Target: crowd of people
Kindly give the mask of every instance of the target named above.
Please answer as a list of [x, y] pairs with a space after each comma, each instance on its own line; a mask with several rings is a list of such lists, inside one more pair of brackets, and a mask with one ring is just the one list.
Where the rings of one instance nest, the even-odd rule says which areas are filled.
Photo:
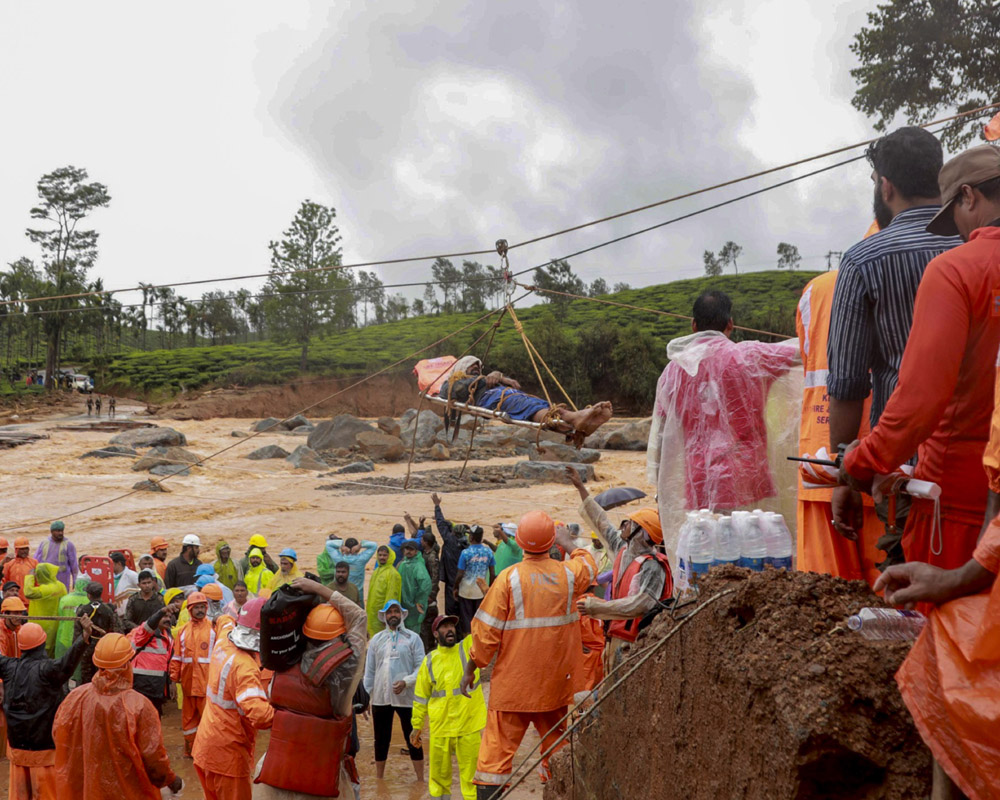
[[[259, 532], [238, 545], [218, 540], [203, 560], [201, 538], [191, 533], [177, 543], [156, 536], [136, 563], [130, 551], [80, 557], [59, 521], [31, 555], [29, 539], [0, 540], [3, 576], [0, 669], [12, 798], [159, 796], [159, 788], [181, 789], [164, 750], [160, 717], [167, 702], [179, 702], [184, 747], [208, 800], [353, 791], [359, 797], [357, 717], [371, 714], [377, 779], [384, 775], [398, 718], [416, 781], [427, 781], [431, 797], [450, 797], [454, 760], [466, 800], [489, 798], [511, 781], [514, 756], [530, 724], [542, 737], [544, 780], [551, 748], [561, 739], [571, 703], [587, 698], [674, 594], [670, 547], [661, 520], [680, 509], [726, 513], [750, 507], [780, 491], [768, 466], [767, 398], [771, 387], [797, 367], [804, 369], [800, 448], [838, 466], [804, 466], [799, 487], [798, 567], [868, 581], [896, 605], [919, 605], [931, 618], [897, 677], [905, 700], [935, 759], [936, 791], [977, 798], [995, 795], [999, 758], [994, 725], [1000, 702], [996, 575], [1000, 561], [1000, 416], [993, 387], [1000, 384], [1000, 149], [978, 146], [944, 163], [938, 140], [922, 129], [903, 127], [871, 146], [876, 231], [846, 252], [840, 270], [809, 282], [797, 309], [798, 340], [787, 343], [733, 342], [732, 302], [722, 292], [706, 292], [695, 301], [692, 333], [668, 345], [670, 362], [659, 380], [647, 457], [658, 505], [632, 511], [616, 526], [571, 466], [565, 472], [580, 500], [580, 526], [533, 510], [516, 522], [461, 522], [448, 518], [436, 493], [427, 516], [404, 516], [383, 543], [330, 533], [308, 570], [293, 547], [273, 548]], [[310, 596], [299, 661], [278, 671], [262, 668], [261, 649], [273, 645], [265, 622], [277, 599]], [[902, 498], [896, 475], [912, 476], [940, 488], [940, 497]], [[256, 731], [272, 728], [267, 752], [255, 758]], [[481, 361], [463, 365], [474, 381], [482, 373]], [[486, 698], [479, 670], [493, 666]]]

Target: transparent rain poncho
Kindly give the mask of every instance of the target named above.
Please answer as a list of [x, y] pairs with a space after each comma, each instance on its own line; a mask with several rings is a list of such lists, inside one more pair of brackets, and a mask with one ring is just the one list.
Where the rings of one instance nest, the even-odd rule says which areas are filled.
[[794, 519], [797, 472], [784, 456], [797, 455], [802, 392], [802, 373], [792, 367], [801, 363], [798, 342], [794, 339], [774, 344], [755, 341], [732, 342], [720, 331], [703, 331], [671, 341], [666, 349], [670, 362], [658, 382], [647, 453], [647, 478], [656, 488], [667, 553], [674, 561], [680, 527], [688, 510], [708, 509], [720, 512], [763, 506], [784, 512], [786, 519]]

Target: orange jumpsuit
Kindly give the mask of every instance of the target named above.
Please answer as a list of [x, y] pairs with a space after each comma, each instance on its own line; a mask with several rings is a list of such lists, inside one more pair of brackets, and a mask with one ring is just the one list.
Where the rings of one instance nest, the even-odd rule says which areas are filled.
[[169, 673], [170, 680], [181, 685], [183, 698], [182, 703], [182, 728], [185, 741], [185, 755], [190, 755], [205, 706], [210, 664], [216, 638], [213, 623], [207, 617], [201, 620], [191, 619], [180, 628], [175, 639], [176, 645], [170, 662]]
[[113, 797], [117, 800], [160, 800], [160, 787], [170, 784], [175, 778], [164, 746], [158, 713], [148, 699], [132, 689], [132, 667], [128, 666], [115, 670], [99, 670], [90, 683], [70, 693], [60, 706], [53, 725], [53, 737], [56, 745], [55, 774], [57, 800], [102, 800]]
[[604, 675], [603, 656], [605, 644], [604, 626], [601, 620], [586, 616], [581, 616], [579, 621], [583, 651], [582, 659], [576, 674], [575, 692], [589, 691], [602, 681]]
[[[870, 497], [865, 496], [864, 523], [858, 542], [851, 542], [839, 534], [832, 526], [832, 489], [805, 489], [800, 475], [798, 485], [797, 530], [797, 566], [799, 570], [825, 573], [851, 580], [866, 580], [871, 586], [880, 574], [875, 564], [882, 559], [875, 545], [885, 529], [876, 513]], [[806, 285], [797, 308], [796, 325], [805, 374], [799, 446], [800, 454], [815, 454], [823, 447], [829, 448], [829, 397], [826, 386], [828, 368], [827, 344], [837, 271], [822, 273]], [[868, 435], [868, 403], [866, 403], [860, 437]]]
[[983, 454], [989, 435], [993, 403], [994, 371], [1000, 339], [1000, 227], [985, 227], [973, 231], [968, 242], [933, 259], [928, 265], [916, 295], [912, 328], [902, 359], [898, 383], [876, 427], [845, 460], [846, 471], [861, 481], [894, 471], [919, 448], [915, 477], [941, 485], [940, 507], [941, 527], [937, 532], [933, 502], [915, 498], [901, 541], [907, 561], [922, 561], [946, 568], [960, 567], [972, 556], [980, 531], [987, 498], [987, 481], [982, 469]]
[[[472, 658], [481, 670], [497, 657], [492, 675], [487, 722], [480, 748], [475, 784], [504, 787], [510, 780], [514, 755], [531, 723], [543, 738], [543, 748], [549, 748], [565, 729], [558, 721], [565, 715], [574, 693], [574, 675], [581, 666], [582, 648], [581, 630], [574, 600], [596, 580], [596, 562], [586, 549], [575, 549], [568, 561], [555, 561], [547, 554], [524, 553], [524, 560], [501, 573], [490, 588], [472, 622]], [[542, 764], [543, 781], [548, 777], [548, 757]]]
[[5, 564], [3, 570], [3, 582], [14, 581], [19, 585], [19, 597], [26, 605], [28, 601], [23, 591], [25, 577], [34, 570], [38, 563], [34, 558], [28, 557], [26, 558], [15, 558]]
[[164, 580], [166, 575], [166, 563], [160, 559], [155, 556], [153, 556], [154, 567], [161, 580]]
[[227, 637], [220, 640], [213, 652], [209, 674], [207, 701], [203, 721], [193, 747], [194, 764], [205, 795], [205, 800], [250, 800], [256, 730], [271, 728], [274, 711], [267, 698], [256, 655], [237, 647]]
[[[6, 621], [0, 621], [0, 656], [5, 656], [15, 658], [20, 658], [20, 649], [17, 639], [17, 630], [11, 630], [6, 623]], [[7, 739], [6, 734], [6, 719], [1, 706], [0, 708], [0, 744], [2, 742], [3, 752], [6, 753], [6, 743]], [[0, 681], [0, 687], [2, 687], [2, 681]]]

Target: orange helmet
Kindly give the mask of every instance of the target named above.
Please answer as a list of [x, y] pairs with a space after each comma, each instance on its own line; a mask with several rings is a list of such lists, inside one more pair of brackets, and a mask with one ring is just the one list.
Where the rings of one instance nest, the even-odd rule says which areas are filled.
[[6, 538], [0, 537], [0, 549], [7, 549], [9, 548], [9, 544]]
[[31, 650], [45, 644], [47, 637], [45, 630], [38, 623], [29, 622], [20, 627], [17, 638], [19, 645], [22, 651]]
[[150, 554], [154, 553], [158, 550], [163, 548], [168, 547], [168, 543], [165, 538], [160, 536], [156, 536], [151, 540], [150, 545]]
[[108, 633], [99, 640], [94, 651], [92, 659], [94, 665], [102, 669], [116, 669], [126, 664], [132, 659], [134, 651], [132, 645], [124, 635], [117, 633]]
[[28, 537], [19, 537], [15, 539], [14, 545], [15, 549], [29, 547], [30, 545]]
[[550, 516], [542, 511], [532, 511], [522, 516], [518, 524], [516, 536], [516, 542], [526, 553], [545, 553], [551, 548], [555, 540], [555, 524]]
[[195, 605], [208, 603], [208, 597], [201, 591], [191, 593], [187, 598], [187, 605], [188, 609]]
[[21, 612], [26, 611], [27, 609], [23, 602], [17, 595], [4, 599], [0, 605], [0, 612], [4, 613]]
[[323, 641], [331, 640], [342, 634], [346, 633], [346, 627], [340, 611], [331, 605], [323, 604], [312, 609], [308, 615], [303, 627], [303, 634], [312, 639]]
[[[223, 600], [223, 594], [221, 586], [216, 583], [209, 583], [204, 586], [201, 593], [210, 600], [219, 601]], [[190, 606], [190, 597], [188, 600]]]
[[645, 508], [628, 515], [628, 518], [641, 527], [647, 533], [654, 544], [660, 544], [663, 540], [663, 533], [658, 511], [652, 508]]

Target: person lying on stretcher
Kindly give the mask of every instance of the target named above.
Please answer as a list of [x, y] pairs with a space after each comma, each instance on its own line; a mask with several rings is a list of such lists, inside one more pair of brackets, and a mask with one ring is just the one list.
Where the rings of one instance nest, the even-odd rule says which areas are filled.
[[612, 417], [613, 411], [611, 402], [605, 401], [575, 412], [559, 406], [557, 415], [552, 414], [548, 401], [522, 391], [517, 381], [496, 371], [484, 375], [482, 361], [474, 356], [464, 356], [453, 365], [439, 392], [439, 397], [490, 410], [497, 410], [507, 413], [511, 419], [542, 423], [552, 430], [569, 435], [575, 434], [581, 439], [595, 431]]

